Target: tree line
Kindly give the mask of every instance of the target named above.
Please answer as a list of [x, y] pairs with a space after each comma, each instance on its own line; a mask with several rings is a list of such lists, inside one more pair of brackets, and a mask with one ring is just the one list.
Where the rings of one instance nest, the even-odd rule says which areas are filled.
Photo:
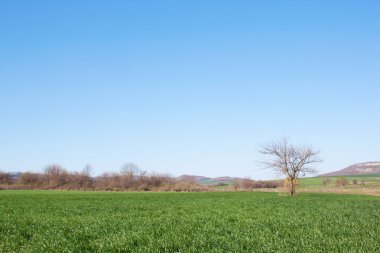
[[199, 184], [195, 178], [191, 176], [176, 178], [166, 174], [151, 173], [141, 170], [138, 166], [133, 163], [128, 163], [123, 165], [119, 172], [108, 172], [96, 177], [92, 177], [92, 169], [89, 164], [81, 172], [72, 172], [67, 170], [56, 164], [52, 164], [46, 167], [42, 173], [26, 172], [20, 173], [16, 178], [9, 173], [0, 171], [0, 189], [45, 189], [68, 190], [86, 190], [91, 191], [95, 190], [110, 191], [203, 191], [226, 190], [251, 190], [255, 188], [276, 188], [281, 186], [279, 182], [263, 181], [257, 181], [249, 179], [235, 180], [231, 185], [226, 183], [219, 183], [207, 185]]
[[[338, 177], [335, 181], [335, 186], [342, 187], [346, 186], [350, 184], [350, 181], [345, 177]], [[365, 180], [352, 179], [352, 185], [359, 185], [364, 186], [365, 184]], [[332, 184], [332, 180], [328, 177], [323, 178], [323, 182], [322, 180], [324, 186], [330, 186], [328, 185]]]

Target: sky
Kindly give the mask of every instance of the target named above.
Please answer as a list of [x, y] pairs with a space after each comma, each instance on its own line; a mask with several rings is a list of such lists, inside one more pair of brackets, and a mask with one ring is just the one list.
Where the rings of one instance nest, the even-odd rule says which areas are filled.
[[93, 167], [95, 176], [107, 171], [118, 171], [123, 163], [134, 162], [143, 170], [174, 175], [189, 174], [213, 177], [226, 175], [259, 179], [270, 179], [278, 176], [271, 171], [262, 169], [258, 163], [261, 158], [258, 152], [260, 145], [286, 136], [296, 145], [308, 144], [319, 150], [324, 162], [317, 166], [320, 173], [341, 169], [354, 163], [380, 160], [380, 1], [318, 0], [224, 1], [220, 0], [180, 1], [50, 1], [33, 1], [5, 0], [0, 2], [0, 169], [11, 172], [20, 171], [41, 171], [49, 164], [56, 163], [69, 170], [79, 171], [89, 164]]

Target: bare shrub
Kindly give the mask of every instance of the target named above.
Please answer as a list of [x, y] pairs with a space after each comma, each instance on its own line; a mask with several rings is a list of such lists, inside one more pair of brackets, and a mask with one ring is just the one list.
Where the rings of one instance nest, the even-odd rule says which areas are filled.
[[122, 185], [122, 180], [120, 174], [116, 173], [104, 173], [99, 177], [97, 178], [95, 182], [95, 186], [97, 189], [106, 190], [113, 190], [122, 189], [123, 183]]
[[136, 177], [141, 176], [143, 176], [144, 172], [141, 171], [139, 167], [135, 164], [131, 162], [124, 164], [121, 168], [120, 173], [119, 184], [121, 188], [125, 189], [129, 189], [136, 188], [135, 182], [136, 183], [137, 182]]
[[173, 187], [173, 191], [182, 192], [205, 192], [210, 190], [210, 188], [208, 187], [197, 184], [192, 184], [184, 182], [177, 182]]
[[323, 184], [324, 186], [328, 186], [331, 182], [331, 179], [328, 177], [324, 177], [323, 180]]
[[239, 180], [234, 180], [232, 183], [231, 188], [232, 186], [232, 189], [236, 191], [240, 188], [241, 188], [241, 185]]
[[22, 186], [26, 187], [27, 188], [40, 188], [45, 183], [46, 183], [42, 175], [36, 173], [28, 172], [23, 172], [18, 179], [18, 183]]
[[92, 189], [93, 187], [93, 181], [92, 177], [91, 177], [86, 174], [82, 172], [78, 173], [69, 173], [66, 182], [66, 186], [71, 189]]
[[254, 181], [248, 178], [244, 178], [241, 182], [241, 187], [246, 190], [253, 189], [254, 183]]
[[345, 178], [345, 177], [341, 177], [337, 179], [335, 183], [336, 186], [341, 187], [347, 186], [349, 183], [348, 179]]
[[280, 182], [272, 181], [254, 181], [253, 188], [277, 188], [281, 186], [282, 184]]
[[47, 182], [49, 188], [57, 188], [62, 186], [66, 184], [69, 180], [69, 176], [68, 172], [59, 165], [55, 164], [50, 164], [45, 170], [45, 175]]
[[10, 174], [2, 171], [0, 171], [0, 185], [11, 185], [13, 183], [13, 179]]
[[245, 190], [249, 190], [263, 188], [277, 188], [281, 186], [283, 184], [282, 183], [275, 181], [260, 181], [262, 180], [257, 181], [247, 178], [242, 180], [237, 180], [233, 181], [232, 186], [231, 184], [232, 189], [236, 190], [240, 189]]
[[171, 176], [167, 175], [153, 174], [148, 177], [148, 185], [153, 188], [156, 189], [161, 187], [162, 186], [166, 185], [166, 186], [175, 184], [175, 181]]

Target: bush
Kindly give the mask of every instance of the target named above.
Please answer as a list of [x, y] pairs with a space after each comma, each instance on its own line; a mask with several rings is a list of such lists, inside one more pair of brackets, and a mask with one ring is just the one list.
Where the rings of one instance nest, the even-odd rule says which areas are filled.
[[53, 165], [49, 165], [45, 170], [45, 175], [48, 185], [49, 188], [59, 188], [63, 186], [67, 183], [69, 182], [69, 173], [64, 169], [58, 165], [56, 164], [51, 164]]
[[249, 190], [263, 188], [276, 188], [281, 187], [282, 184], [280, 182], [274, 181], [260, 181], [262, 180], [257, 181], [249, 179], [245, 179], [241, 180], [234, 180], [231, 186], [233, 190], [243, 189], [245, 190]]
[[326, 186], [330, 184], [331, 183], [331, 179], [329, 177], [325, 177], [324, 179], [323, 177], [323, 185]]
[[349, 183], [349, 182], [346, 178], [342, 177], [341, 177], [337, 179], [335, 183], [336, 186], [343, 187], [348, 185]]
[[0, 185], [9, 185], [13, 183], [13, 180], [10, 174], [5, 172], [0, 171]]
[[28, 172], [26, 172], [21, 174], [18, 180], [18, 183], [23, 186], [29, 188], [36, 188], [41, 187], [44, 183], [45, 181], [42, 175], [34, 173]]

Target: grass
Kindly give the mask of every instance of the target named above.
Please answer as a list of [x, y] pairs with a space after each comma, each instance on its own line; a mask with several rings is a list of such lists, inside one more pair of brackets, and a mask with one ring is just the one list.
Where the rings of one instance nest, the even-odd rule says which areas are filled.
[[27, 191], [0, 191], [0, 252], [379, 252], [380, 244], [380, 198], [372, 196], [325, 194], [300, 194], [294, 197], [281, 196], [276, 193], [248, 192], [194, 193], [141, 193], [95, 192]]
[[[376, 187], [380, 186], [380, 174], [367, 174], [365, 175], [361, 175], [341, 176], [337, 176], [329, 177], [331, 181], [330, 185], [332, 186], [335, 185], [335, 181], [339, 178], [343, 177], [349, 180], [350, 186], [353, 187], [361, 187], [361, 188], [364, 186], [360, 186], [360, 181], [363, 180], [365, 181], [365, 185], [364, 187]], [[300, 179], [300, 187], [308, 188], [309, 187], [323, 187], [323, 179], [326, 177], [310, 177], [308, 178], [304, 178]], [[358, 186], [352, 185], [352, 180], [358, 180]]]

